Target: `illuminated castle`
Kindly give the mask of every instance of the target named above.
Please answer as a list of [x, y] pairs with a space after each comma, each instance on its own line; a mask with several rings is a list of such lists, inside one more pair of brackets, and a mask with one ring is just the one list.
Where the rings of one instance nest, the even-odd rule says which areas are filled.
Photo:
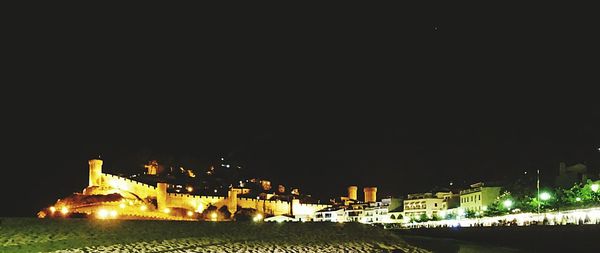
[[[264, 217], [282, 215], [294, 216], [301, 220], [312, 220], [316, 211], [329, 207], [331, 205], [300, 203], [299, 199], [292, 198], [290, 201], [253, 198], [247, 198], [239, 195], [245, 194], [247, 189], [232, 187], [228, 189], [227, 196], [210, 196], [167, 192], [168, 184], [161, 182], [151, 185], [130, 179], [109, 174], [103, 173], [102, 168], [103, 161], [99, 159], [91, 159], [89, 163], [89, 183], [82, 193], [77, 193], [64, 199], [59, 199], [55, 205], [38, 213], [39, 217], [80, 214], [80, 215], [105, 219], [111, 218], [130, 219], [196, 220], [200, 219], [219, 220], [230, 220], [232, 215], [227, 216], [225, 210], [234, 215], [239, 209], [246, 210], [252, 210]], [[156, 174], [156, 164], [151, 164], [146, 167], [151, 174]]]

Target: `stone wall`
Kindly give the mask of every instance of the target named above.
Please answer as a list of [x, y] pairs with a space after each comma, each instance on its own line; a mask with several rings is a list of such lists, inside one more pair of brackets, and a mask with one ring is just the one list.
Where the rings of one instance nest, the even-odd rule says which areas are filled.
[[[266, 215], [287, 215], [289, 214], [307, 216], [313, 216], [315, 212], [322, 209], [331, 206], [329, 205], [301, 204], [296, 200], [292, 203], [286, 201], [274, 200], [262, 200], [251, 198], [238, 197], [236, 192], [229, 192], [228, 197], [218, 196], [203, 196], [187, 194], [171, 193], [166, 193], [166, 184], [161, 187], [154, 186], [142, 183], [129, 179], [105, 173], [98, 173], [101, 169], [101, 162], [90, 162], [90, 173], [91, 177], [90, 181], [95, 186], [110, 190], [130, 192], [142, 199], [151, 198], [157, 198], [158, 208], [160, 212], [167, 208], [181, 208], [196, 212], [201, 212], [210, 205], [220, 208], [223, 206], [227, 206], [230, 212], [234, 213], [238, 207], [256, 209], [257, 211]], [[130, 213], [138, 215], [137, 211]]]
[[129, 179], [109, 174], [103, 173], [101, 174], [102, 180], [102, 184], [101, 186], [105, 187], [109, 187], [121, 190], [130, 192], [135, 194], [139, 197], [143, 199], [149, 197], [156, 197], [156, 187], [151, 185], [145, 184]]

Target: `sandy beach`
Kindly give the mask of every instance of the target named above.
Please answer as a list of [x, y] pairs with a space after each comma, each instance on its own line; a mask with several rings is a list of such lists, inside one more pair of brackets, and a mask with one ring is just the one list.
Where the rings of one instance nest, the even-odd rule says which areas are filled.
[[59, 219], [2, 218], [0, 229], [0, 252], [187, 252], [362, 252], [429, 252], [408, 244], [397, 235], [389, 231], [368, 225], [327, 223], [291, 223], [187, 222], [112, 220]]

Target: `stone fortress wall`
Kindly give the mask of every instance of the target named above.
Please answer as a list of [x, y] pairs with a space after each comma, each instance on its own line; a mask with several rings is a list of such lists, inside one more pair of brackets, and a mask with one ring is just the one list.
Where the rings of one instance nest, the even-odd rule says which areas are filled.
[[231, 213], [235, 213], [238, 207], [255, 209], [260, 213], [267, 215], [296, 215], [312, 217], [316, 211], [329, 207], [331, 205], [317, 204], [301, 204], [296, 198], [290, 202], [277, 200], [264, 200], [242, 197], [238, 197], [239, 189], [230, 189], [227, 197], [219, 196], [206, 196], [166, 192], [167, 187], [167, 183], [159, 183], [155, 186], [145, 184], [126, 178], [104, 173], [102, 173], [102, 160], [97, 159], [89, 160], [90, 170], [90, 174], [89, 187], [97, 186], [96, 187], [118, 191], [127, 192], [137, 195], [140, 199], [152, 198], [156, 198], [158, 211], [162, 211], [171, 208], [181, 208], [196, 212], [201, 212], [207, 207], [212, 205], [218, 208], [226, 206]]

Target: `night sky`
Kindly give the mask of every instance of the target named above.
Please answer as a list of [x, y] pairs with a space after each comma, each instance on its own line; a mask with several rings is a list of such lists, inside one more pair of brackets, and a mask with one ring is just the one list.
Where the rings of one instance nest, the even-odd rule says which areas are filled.
[[455, 22], [436, 18], [416, 25], [395, 25], [382, 19], [363, 23], [328, 20], [323, 22], [268, 25], [247, 22], [176, 26], [172, 24], [163, 27], [137, 22], [65, 25], [66, 21], [26, 24], [27, 30], [14, 37], [16, 56], [11, 60], [9, 88], [2, 92], [3, 122], [3, 198], [14, 204], [2, 205], [0, 216], [31, 216], [57, 199], [81, 190], [88, 184], [88, 158], [100, 154], [105, 161], [104, 170], [108, 172], [139, 173], [146, 156], [167, 156], [190, 168], [201, 169], [210, 161], [222, 156], [238, 160], [249, 170], [289, 185], [298, 185], [301, 190], [323, 200], [344, 194], [347, 185], [379, 186], [378, 197], [424, 191], [453, 182], [467, 184], [483, 180], [509, 180], [525, 171], [542, 170], [544, 181], [549, 182], [557, 171], [559, 162], [583, 163], [596, 173], [600, 167], [600, 96], [590, 88], [575, 90], [575, 86], [597, 84], [597, 68], [587, 64], [586, 44], [591, 31], [561, 27], [535, 29], [536, 22]]

